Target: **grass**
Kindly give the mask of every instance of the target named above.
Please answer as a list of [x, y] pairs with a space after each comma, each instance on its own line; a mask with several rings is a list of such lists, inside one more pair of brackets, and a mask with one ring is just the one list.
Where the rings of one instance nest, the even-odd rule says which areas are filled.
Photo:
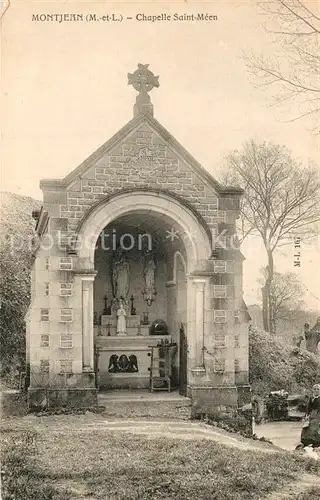
[[320, 475], [320, 465], [312, 459], [305, 458], [299, 455], [284, 453], [273, 454], [229, 448], [211, 441], [192, 441], [133, 435], [109, 431], [99, 428], [51, 428], [48, 420], [48, 429], [37, 434], [25, 432], [10, 431], [3, 433], [5, 441], [4, 463], [3, 500], [74, 500], [78, 498], [130, 500], [153, 500], [164, 499], [187, 500], [197, 498], [203, 500], [242, 500], [261, 498], [307, 472]]
[[319, 487], [315, 486], [308, 489], [308, 490], [303, 493], [301, 493], [297, 496], [296, 500], [319, 500], [320, 493], [319, 492]]
[[2, 432], [1, 439], [2, 443], [1, 450], [1, 466], [2, 500], [26, 500], [31, 499], [38, 500], [68, 500], [69, 495], [64, 495], [61, 489], [59, 492], [51, 482], [44, 481], [36, 467], [34, 467], [34, 461], [37, 453], [36, 446], [36, 435], [33, 431], [14, 432], [16, 431]]

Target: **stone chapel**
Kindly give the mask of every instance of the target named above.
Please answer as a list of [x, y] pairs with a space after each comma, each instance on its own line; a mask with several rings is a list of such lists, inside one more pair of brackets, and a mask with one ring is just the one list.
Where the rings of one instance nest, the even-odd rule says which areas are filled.
[[[221, 186], [155, 118], [149, 92], [159, 85], [159, 78], [152, 73], [147, 65], [139, 64], [137, 70], [128, 76], [128, 82], [137, 92], [133, 118], [117, 133], [63, 179], [44, 179], [39, 183], [44, 195], [42, 209], [34, 213], [38, 243], [32, 270], [31, 303], [26, 317], [27, 329], [27, 363], [31, 370], [28, 392], [29, 408], [36, 409], [45, 406], [60, 406], [90, 407], [96, 404], [99, 391], [128, 390], [150, 390], [151, 378], [155, 377], [153, 388], [175, 391], [190, 399], [192, 404], [203, 410], [234, 408], [246, 400], [250, 392], [248, 377], [248, 315], [242, 293], [242, 271], [243, 257], [239, 248], [235, 227], [242, 191], [238, 188]], [[154, 369], [150, 366], [153, 352], [160, 358], [166, 359], [166, 376], [162, 377], [164, 368]], [[169, 357], [162, 356], [164, 351], [170, 353]]]

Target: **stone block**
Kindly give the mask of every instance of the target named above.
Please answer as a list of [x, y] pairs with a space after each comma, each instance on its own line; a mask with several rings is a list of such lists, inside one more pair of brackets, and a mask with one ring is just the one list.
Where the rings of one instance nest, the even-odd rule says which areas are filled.
[[68, 187], [69, 191], [75, 192], [79, 191], [80, 193], [81, 189], [81, 184], [80, 180], [75, 181], [69, 188]]
[[113, 152], [109, 153], [115, 156], [118, 156], [123, 154], [122, 148], [121, 144], [120, 146], [118, 146], [111, 151]]
[[[101, 184], [101, 182], [97, 180], [93, 180], [92, 179], [88, 180], [88, 186], [86, 187], [95, 186], [100, 186]], [[84, 187], [83, 190], [84, 192]]]
[[49, 217], [60, 217], [60, 205], [55, 203], [50, 204], [46, 203], [44, 203], [43, 207], [46, 212], [47, 210]]
[[[238, 406], [240, 407], [251, 402], [252, 393], [251, 392], [251, 388], [249, 384], [247, 383], [242, 384], [244, 385], [239, 385], [237, 386], [238, 400]], [[248, 379], [248, 375], [247, 373], [247, 377]]]
[[43, 203], [48, 204], [58, 204], [58, 205], [67, 203], [67, 192], [58, 190], [56, 191], [44, 191], [43, 194]]
[[66, 211], [67, 212], [61, 211], [61, 218], [67, 218], [65, 219], [72, 218], [76, 215], [72, 212]]
[[219, 203], [219, 209], [224, 210], [230, 210], [237, 211], [239, 208], [240, 204], [239, 197], [236, 197], [232, 198], [220, 198]]
[[51, 217], [50, 220], [50, 230], [53, 231], [59, 230], [60, 231], [67, 231], [68, 227], [68, 221], [64, 218]]
[[93, 388], [71, 388], [41, 389], [34, 388], [28, 390], [28, 407], [29, 411], [37, 412], [49, 409], [61, 408], [76, 409], [94, 408], [97, 407], [97, 389]]
[[93, 168], [89, 169], [86, 173], [86, 178], [91, 180], [95, 180], [95, 168]]
[[213, 412], [222, 411], [223, 406], [225, 411], [226, 409], [235, 410], [238, 406], [238, 394], [237, 387], [233, 386], [225, 387], [201, 387], [203, 388], [189, 386], [187, 389], [187, 395], [192, 401], [192, 413], [193, 417], [203, 414]]
[[244, 370], [240, 370], [235, 373], [235, 384], [238, 386], [242, 386], [248, 384], [249, 380], [249, 376], [248, 371]]

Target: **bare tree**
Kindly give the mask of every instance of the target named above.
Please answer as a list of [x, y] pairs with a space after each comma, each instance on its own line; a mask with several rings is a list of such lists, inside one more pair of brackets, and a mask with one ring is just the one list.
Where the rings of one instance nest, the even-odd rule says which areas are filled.
[[[278, 321], [283, 320], [288, 321], [292, 319], [292, 315], [302, 308], [304, 302], [302, 301], [303, 291], [302, 286], [297, 276], [293, 273], [288, 272], [284, 273], [274, 272], [274, 273], [270, 288], [270, 306], [273, 312], [271, 330], [275, 333], [277, 329]], [[268, 268], [262, 268], [262, 277], [260, 283], [264, 286], [266, 280], [268, 276]]]
[[312, 329], [310, 329], [310, 325], [306, 322], [304, 332], [305, 333], [306, 345], [307, 350], [316, 354], [318, 350], [318, 346], [320, 341], [320, 318], [318, 318], [316, 323]]
[[234, 151], [228, 156], [223, 180], [231, 180], [236, 184], [242, 187], [245, 191], [242, 201], [241, 209], [240, 228], [242, 239], [250, 234], [258, 235], [262, 240], [267, 256], [267, 273], [264, 286], [262, 290], [263, 300], [263, 311], [264, 329], [269, 332], [274, 322], [274, 314], [272, 306], [271, 287], [274, 277], [274, 252], [281, 246], [292, 242], [293, 237], [306, 235], [311, 232], [315, 223], [320, 220], [320, 189], [319, 170], [310, 167], [303, 168], [293, 160], [289, 153], [284, 147], [271, 143], [265, 143], [257, 144], [252, 140], [244, 144], [242, 151]]
[[[317, 120], [320, 114], [320, 81], [319, 77], [320, 67], [320, 13], [316, 14], [316, 7], [320, 11], [318, 3], [298, 0], [266, 0], [257, 2], [266, 20], [265, 24], [272, 40], [278, 42], [273, 55], [269, 57], [257, 54], [245, 55], [245, 59], [250, 72], [254, 77], [259, 86], [275, 87], [274, 100], [273, 104], [282, 105], [286, 103], [291, 106], [295, 102], [297, 111], [290, 122], [308, 116]], [[319, 125], [313, 129], [319, 132]]]

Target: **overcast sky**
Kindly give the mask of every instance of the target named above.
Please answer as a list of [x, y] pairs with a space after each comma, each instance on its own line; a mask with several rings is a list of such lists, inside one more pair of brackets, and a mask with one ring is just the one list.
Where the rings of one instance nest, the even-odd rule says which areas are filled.
[[[296, 110], [281, 110], [268, 106], [270, 93], [254, 88], [241, 54], [253, 51], [273, 54], [277, 47], [264, 29], [255, 1], [172, 2], [116, 2], [50, 2], [13, 0], [2, 20], [2, 108], [1, 189], [40, 199], [39, 180], [43, 178], [59, 178], [66, 175], [132, 118], [135, 90], [127, 85], [127, 73], [135, 70], [138, 62], [150, 64], [150, 69], [160, 77], [160, 87], [152, 91], [155, 116], [213, 176], [217, 175], [225, 154], [251, 138], [274, 141], [287, 146], [295, 158], [306, 164], [310, 160], [316, 161], [319, 144], [317, 139], [310, 131], [312, 124], [302, 121], [288, 122]], [[63, 13], [94, 13], [98, 16], [115, 13], [133, 17], [137, 14], [211, 13], [218, 16], [218, 20], [209, 22], [139, 22], [134, 19], [121, 22], [32, 22], [32, 14]], [[320, 303], [317, 298], [319, 249], [304, 247], [299, 275], [309, 292], [306, 297], [309, 306], [316, 309]], [[245, 295], [249, 304], [257, 300], [256, 287], [257, 270], [264, 262], [263, 248], [245, 244]], [[276, 261], [281, 269], [297, 271], [293, 266], [293, 248]]]

